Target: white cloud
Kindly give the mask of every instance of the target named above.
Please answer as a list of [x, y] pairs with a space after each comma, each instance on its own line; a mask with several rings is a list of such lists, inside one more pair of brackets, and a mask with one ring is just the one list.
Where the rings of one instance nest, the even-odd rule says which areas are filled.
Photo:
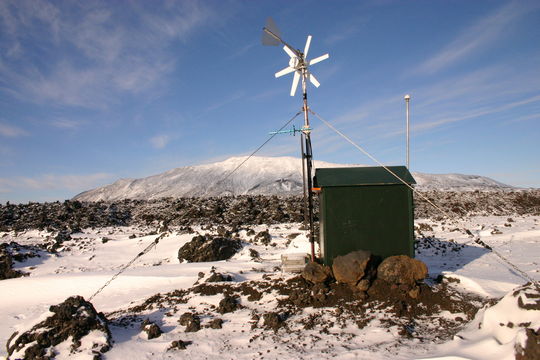
[[[0, 44], [0, 89], [24, 101], [32, 101], [38, 103], [51, 102], [58, 105], [79, 106], [90, 108], [106, 108], [124, 94], [139, 93], [158, 86], [165, 75], [173, 69], [178, 54], [170, 51], [169, 47], [176, 40], [185, 41], [194, 30], [207, 25], [214, 15], [203, 2], [187, 1], [166, 3], [159, 6], [146, 2], [128, 2], [120, 3], [103, 1], [56, 3], [37, 1], [6, 1], [0, 2], [0, 29], [3, 33]], [[36, 52], [46, 61], [35, 62]]]
[[102, 173], [94, 173], [96, 174], [78, 175], [74, 175], [70, 174], [64, 175], [46, 174], [35, 177], [24, 177], [0, 178], [0, 188], [2, 192], [11, 192], [18, 189], [37, 190], [46, 190], [67, 189], [71, 191], [80, 191], [95, 187], [112, 178], [112, 174]]
[[496, 43], [499, 38], [507, 28], [509, 24], [516, 21], [531, 10], [531, 6], [538, 7], [532, 2], [513, 1], [499, 8], [465, 29], [452, 41], [444, 47], [440, 51], [424, 62], [412, 72], [417, 74], [420, 73], [431, 74], [450, 66], [466, 58], [471, 56], [476, 52], [483, 50], [490, 45]]
[[161, 149], [165, 147], [170, 141], [171, 140], [170, 136], [166, 135], [157, 135], [149, 139], [152, 146], [157, 149]]
[[24, 136], [28, 135], [28, 132], [18, 127], [17, 127], [10, 125], [0, 123], [0, 135], [6, 137], [17, 137]]

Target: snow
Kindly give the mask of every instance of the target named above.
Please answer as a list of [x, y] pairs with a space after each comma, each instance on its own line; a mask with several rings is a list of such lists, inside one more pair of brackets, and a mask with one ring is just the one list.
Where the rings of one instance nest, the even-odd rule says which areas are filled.
[[[220, 331], [203, 327], [212, 319], [201, 317], [202, 329], [195, 333], [185, 333], [175, 317], [169, 317], [158, 308], [148, 313], [148, 318], [158, 323], [164, 332], [160, 337], [148, 341], [138, 326], [110, 325], [114, 343], [112, 349], [104, 354], [104, 359], [165, 359], [178, 357], [195, 359], [216, 358], [250, 359], [254, 358], [277, 359], [291, 358], [316, 359], [336, 357], [346, 359], [366, 358], [375, 359], [512, 359], [515, 342], [523, 342], [523, 329], [518, 323], [530, 322], [532, 327], [540, 327], [540, 311], [522, 310], [518, 305], [518, 297], [525, 305], [532, 301], [522, 295], [514, 296], [512, 290], [527, 282], [492, 253], [473, 241], [478, 236], [534, 279], [540, 280], [540, 229], [538, 216], [514, 216], [510, 227], [505, 225], [507, 217], [485, 216], [449, 220], [439, 223], [429, 219], [417, 219], [416, 224], [430, 224], [433, 230], [423, 230], [423, 236], [430, 236], [433, 246], [426, 248], [419, 247], [417, 257], [428, 265], [431, 278], [440, 274], [460, 281], [451, 284], [462, 291], [472, 292], [486, 298], [504, 298], [494, 306], [480, 310], [474, 319], [454, 339], [442, 344], [421, 342], [417, 339], [405, 339], [399, 335], [397, 326], [384, 327], [378, 314], [384, 313], [384, 309], [371, 309], [373, 319], [362, 329], [347, 323], [343, 328], [336, 325], [324, 333], [299, 327], [287, 333], [251, 329], [251, 308], [271, 311], [276, 301], [276, 293], [267, 294], [257, 302], [249, 302], [243, 295], [239, 302], [247, 307], [223, 315], [224, 325]], [[113, 227], [98, 229], [85, 229], [63, 245], [68, 248], [56, 255], [47, 255], [16, 264], [16, 269], [31, 274], [26, 277], [0, 281], [0, 320], [0, 344], [4, 345], [13, 332], [26, 328], [44, 319], [50, 306], [61, 302], [71, 295], [80, 295], [87, 299], [123, 266], [155, 240], [160, 235], [147, 235], [154, 229], [150, 227]], [[302, 224], [281, 224], [269, 226], [254, 226], [255, 233], [269, 228], [273, 243], [267, 246], [251, 243], [245, 231], [239, 233], [246, 247], [229, 260], [201, 263], [178, 263], [177, 250], [194, 236], [174, 229], [160, 240], [156, 247], [138, 260], [92, 300], [97, 311], [108, 313], [124, 311], [153, 295], [192, 287], [199, 279], [200, 271], [208, 276], [212, 267], [221, 273], [231, 275], [235, 282], [259, 280], [264, 276], [286, 279], [294, 275], [274, 270], [281, 265], [281, 254], [305, 253], [310, 251], [305, 231], [299, 229]], [[21, 244], [36, 244], [50, 234], [36, 230], [19, 233], [0, 233], [3, 242], [15, 241]], [[193, 295], [179, 312], [202, 309], [218, 305], [222, 294], [212, 296]], [[300, 316], [333, 317], [334, 308], [306, 308]], [[192, 341], [186, 350], [166, 350], [173, 340]], [[443, 312], [441, 318], [465, 317], [462, 313]], [[261, 259], [255, 260], [249, 254], [249, 248], [258, 251]], [[0, 346], [0, 356], [8, 356], [4, 346]], [[301, 233], [292, 240], [286, 238], [292, 233]], [[89, 337], [87, 345], [100, 340]], [[194, 227], [194, 231], [206, 232], [199, 227]]]
[[[532, 293], [531, 286], [521, 287], [516, 290], [517, 294], [513, 292], [508, 293], [498, 303], [491, 307], [480, 310], [473, 321], [452, 341], [439, 347], [438, 351], [446, 354], [442, 357], [432, 357], [428, 359], [445, 359], [449, 356], [456, 356], [469, 359], [493, 359], [510, 360], [515, 358], [515, 343], [523, 343], [524, 328], [518, 325], [528, 323], [530, 328], [540, 329], [540, 310], [525, 310], [518, 305], [519, 300], [527, 302], [527, 294]], [[539, 294], [537, 288], [535, 294]]]
[[[188, 197], [234, 195], [275, 195], [302, 194], [302, 174], [301, 159], [292, 157], [260, 157], [254, 156], [247, 161], [233, 174], [224, 181], [225, 177], [234, 171], [247, 157], [233, 157], [221, 162], [201, 165], [176, 168], [159, 174], [140, 179], [121, 179], [112, 184], [84, 192], [74, 197], [74, 199], [84, 201], [111, 201], [125, 199], [154, 199], [166, 197]], [[414, 172], [413, 176], [418, 183], [417, 187], [422, 190], [490, 190], [513, 189], [512, 187], [498, 182], [489, 178], [476, 175], [448, 174], [430, 174]], [[314, 161], [314, 168], [364, 166], [366, 165], [339, 164], [320, 161]]]

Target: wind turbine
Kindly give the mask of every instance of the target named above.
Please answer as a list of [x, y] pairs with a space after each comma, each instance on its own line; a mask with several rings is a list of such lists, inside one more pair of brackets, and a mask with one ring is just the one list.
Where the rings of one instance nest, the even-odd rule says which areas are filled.
[[312, 35], [308, 35], [303, 52], [293, 47], [282, 39], [273, 20], [270, 17], [267, 21], [267, 25], [263, 29], [264, 31], [262, 40], [264, 45], [272, 45], [276, 46], [283, 43], [283, 49], [290, 58], [289, 65], [285, 68], [275, 73], [275, 78], [294, 72], [293, 80], [291, 88], [290, 95], [294, 97], [301, 77], [303, 81], [303, 94], [306, 95], [306, 84], [308, 80], [317, 88], [320, 86], [320, 82], [316, 78], [309, 70], [309, 67], [322, 61], [329, 58], [329, 53], [307, 61], [307, 57], [312, 39]]
[[312, 262], [315, 260], [313, 212], [312, 153], [312, 149], [310, 135], [311, 131], [308, 114], [309, 110], [307, 98], [307, 85], [308, 81], [318, 88], [321, 85], [314, 75], [309, 71], [309, 67], [330, 57], [328, 53], [308, 61], [307, 57], [312, 38], [312, 36], [308, 35], [303, 52], [295, 48], [283, 40], [277, 27], [272, 19], [268, 18], [266, 24], [263, 28], [262, 41], [263, 45], [267, 45], [276, 46], [282, 44], [284, 50], [290, 58], [289, 65], [285, 68], [274, 74], [276, 78], [294, 72], [293, 80], [290, 92], [290, 96], [294, 96], [300, 80], [302, 78], [303, 107], [304, 117], [304, 125], [301, 130], [302, 165], [303, 175], [304, 198], [308, 217], [310, 237]]

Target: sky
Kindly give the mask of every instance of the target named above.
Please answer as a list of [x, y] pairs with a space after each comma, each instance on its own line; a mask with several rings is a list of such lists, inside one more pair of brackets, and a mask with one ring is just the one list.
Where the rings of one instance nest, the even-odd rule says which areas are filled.
[[[289, 57], [281, 48], [261, 45], [261, 34], [267, 18], [271, 16], [287, 42], [303, 50], [307, 35], [313, 35], [308, 59], [329, 52], [330, 58], [309, 68], [322, 85], [318, 88], [308, 86], [309, 107], [385, 165], [405, 165], [405, 94], [410, 94], [410, 170], [431, 173], [457, 173], [481, 175], [518, 187], [540, 187], [540, 1], [455, 0], [273, 1], [208, 0], [204, 1], [51, 1], [1, 0], [0, 5], [0, 203], [66, 200], [81, 192], [125, 178], [147, 177], [177, 167], [207, 163], [249, 154], [301, 109], [301, 95], [289, 96], [292, 74], [275, 79], [274, 73], [288, 65]], [[311, 116], [314, 159], [338, 163], [377, 165], [316, 118]], [[278, 135], [257, 154], [264, 156], [300, 156], [299, 136]], [[296, 128], [302, 125], [301, 115], [295, 122]]]

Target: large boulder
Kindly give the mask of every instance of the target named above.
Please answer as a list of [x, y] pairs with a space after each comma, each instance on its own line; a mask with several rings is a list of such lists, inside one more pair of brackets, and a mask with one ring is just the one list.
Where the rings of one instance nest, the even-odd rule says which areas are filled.
[[340, 282], [356, 285], [368, 272], [370, 262], [373, 258], [371, 252], [363, 250], [357, 250], [349, 253], [343, 256], [338, 256], [334, 258], [332, 268], [335, 279]]
[[414, 286], [416, 282], [425, 278], [428, 274], [428, 269], [425, 263], [421, 261], [405, 255], [398, 255], [386, 258], [379, 266], [377, 269], [377, 278], [385, 281], [389, 283], [399, 285]]
[[242, 248], [242, 242], [237, 239], [231, 239], [217, 236], [215, 237], [208, 235], [199, 235], [194, 237], [187, 243], [179, 249], [178, 256], [179, 261], [198, 262], [204, 262], [224, 260], [231, 258], [235, 254]]
[[[96, 311], [92, 304], [80, 296], [72, 296], [59, 305], [54, 305], [49, 308], [50, 315], [44, 320], [36, 324], [26, 331], [16, 332], [11, 336], [6, 345], [9, 359], [52, 359], [58, 357], [64, 358], [75, 353], [79, 359], [100, 359], [102, 354], [111, 348], [111, 335], [104, 315]], [[68, 353], [60, 355], [59, 351], [67, 351]]]
[[309, 262], [304, 268], [301, 275], [304, 279], [313, 283], [324, 283], [332, 277], [331, 269], [329, 267], [319, 264], [315, 262]]

